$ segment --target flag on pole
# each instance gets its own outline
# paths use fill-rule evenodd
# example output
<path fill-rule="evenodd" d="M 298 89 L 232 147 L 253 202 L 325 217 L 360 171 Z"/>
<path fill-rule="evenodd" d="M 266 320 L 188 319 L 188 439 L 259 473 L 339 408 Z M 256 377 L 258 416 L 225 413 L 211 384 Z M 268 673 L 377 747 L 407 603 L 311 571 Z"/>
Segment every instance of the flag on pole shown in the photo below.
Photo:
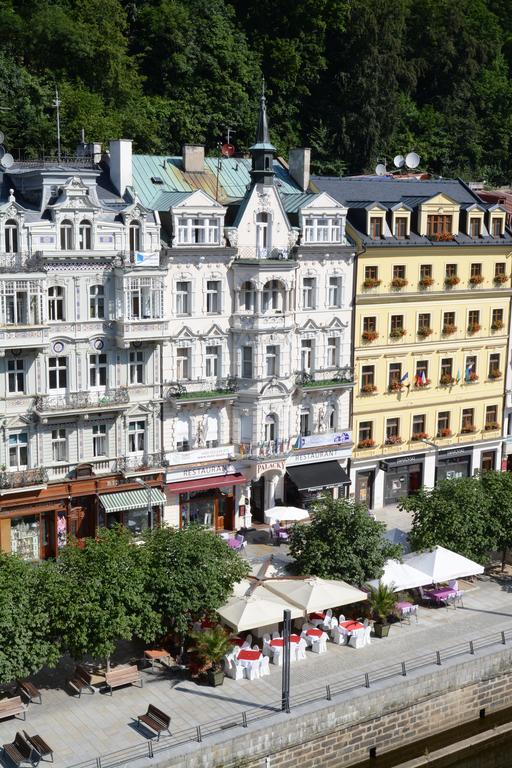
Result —
<path fill-rule="evenodd" d="M 425 370 L 423 370 L 421 375 L 421 379 L 422 385 L 426 385 L 426 381 L 427 381 Z"/>
<path fill-rule="evenodd" d="M 459 383 L 461 379 L 461 374 L 460 367 L 457 372 L 457 375 L 456 382 Z"/>
<path fill-rule="evenodd" d="M 400 382 L 403 383 L 408 377 L 408 372 L 407 372 L 401 377 Z"/>
<path fill-rule="evenodd" d="M 470 379 L 471 371 L 474 365 L 473 361 L 472 363 L 468 364 L 466 368 L 465 374 L 465 378 L 466 382 L 470 381 Z"/>

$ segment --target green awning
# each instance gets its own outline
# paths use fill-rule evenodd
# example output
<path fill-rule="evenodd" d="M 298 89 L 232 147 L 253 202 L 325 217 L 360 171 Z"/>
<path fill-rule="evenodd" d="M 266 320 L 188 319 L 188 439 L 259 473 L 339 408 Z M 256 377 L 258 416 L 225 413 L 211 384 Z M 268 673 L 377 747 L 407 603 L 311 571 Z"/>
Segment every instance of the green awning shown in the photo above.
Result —
<path fill-rule="evenodd" d="M 148 504 L 148 491 L 144 489 L 133 490 L 108 494 L 99 496 L 99 499 L 104 509 L 107 513 L 147 508 Z M 151 506 L 159 506 L 165 504 L 166 498 L 164 494 L 157 488 L 151 488 Z"/>

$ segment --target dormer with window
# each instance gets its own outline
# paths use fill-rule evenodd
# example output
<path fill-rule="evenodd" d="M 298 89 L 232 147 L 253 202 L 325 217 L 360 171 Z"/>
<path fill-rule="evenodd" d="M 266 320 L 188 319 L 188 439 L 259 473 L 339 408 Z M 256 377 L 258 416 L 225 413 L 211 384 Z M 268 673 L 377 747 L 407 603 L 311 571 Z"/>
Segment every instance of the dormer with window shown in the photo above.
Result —
<path fill-rule="evenodd" d="M 431 241 L 443 241 L 452 240 L 459 231 L 460 205 L 442 192 L 436 195 L 420 205 L 418 209 L 418 231 L 420 235 L 428 237 Z"/>
<path fill-rule="evenodd" d="M 402 203 L 400 203 L 391 208 L 391 227 L 393 236 L 398 240 L 404 240 L 410 237 L 411 221 L 411 209 Z"/>
<path fill-rule="evenodd" d="M 494 205 L 488 208 L 488 225 L 489 235 L 495 239 L 503 237 L 505 233 L 506 219 L 506 210 L 500 205 Z"/>
<path fill-rule="evenodd" d="M 300 210 L 299 219 L 302 235 L 302 245 L 337 244 L 346 244 L 345 228 L 347 209 L 326 193 L 319 193 L 305 207 Z"/>
<path fill-rule="evenodd" d="M 473 204 L 466 209 L 466 234 L 473 240 L 477 239 L 487 234 L 484 221 L 484 211 L 483 207 L 477 204 Z"/>
<path fill-rule="evenodd" d="M 373 240 L 380 240 L 391 235 L 386 220 L 386 208 L 379 203 L 376 202 L 366 208 L 366 230 L 369 237 Z"/>
<path fill-rule="evenodd" d="M 220 246 L 224 244 L 222 233 L 226 209 L 202 191 L 198 190 L 185 197 L 181 202 L 171 208 L 173 232 L 173 247 L 185 247 Z"/>

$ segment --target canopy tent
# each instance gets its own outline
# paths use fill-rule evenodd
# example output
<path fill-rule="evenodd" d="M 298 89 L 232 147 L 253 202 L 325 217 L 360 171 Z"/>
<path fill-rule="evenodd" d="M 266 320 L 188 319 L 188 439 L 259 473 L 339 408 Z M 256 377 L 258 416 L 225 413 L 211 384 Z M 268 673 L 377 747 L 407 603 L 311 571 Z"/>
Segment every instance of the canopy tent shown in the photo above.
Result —
<path fill-rule="evenodd" d="M 381 577 L 368 582 L 369 586 L 377 588 L 379 584 L 379 581 L 388 587 L 392 587 L 395 592 L 425 585 L 432 582 L 431 576 L 407 563 L 401 563 L 397 560 L 393 559 L 388 559 L 384 565 L 384 571 Z"/>
<path fill-rule="evenodd" d="M 284 601 L 276 595 L 271 593 L 258 584 L 249 594 L 235 595 L 223 606 L 216 610 L 222 621 L 236 631 L 240 632 L 273 625 L 283 621 L 283 610 L 290 609 L 292 619 L 301 617 L 304 613 L 299 608 Z M 234 591 L 240 591 L 244 585 L 242 581 Z"/>
<path fill-rule="evenodd" d="M 288 578 L 263 580 L 263 585 L 265 589 L 277 595 L 282 599 L 300 607 L 304 612 L 309 613 L 361 601 L 367 599 L 367 593 L 353 587 L 341 580 L 329 580 L 318 577 L 309 577 L 307 578 Z"/>
<path fill-rule="evenodd" d="M 309 514 L 307 510 L 291 506 L 277 506 L 267 509 L 264 514 L 266 523 L 270 524 L 281 521 L 286 522 L 298 521 L 306 519 L 309 519 Z"/>
<path fill-rule="evenodd" d="M 423 552 L 414 553 L 404 556 L 404 562 L 408 565 L 428 575 L 429 579 L 431 583 L 438 583 L 483 573 L 485 569 L 481 565 L 469 559 L 450 550 L 438 545 L 431 549 Z"/>

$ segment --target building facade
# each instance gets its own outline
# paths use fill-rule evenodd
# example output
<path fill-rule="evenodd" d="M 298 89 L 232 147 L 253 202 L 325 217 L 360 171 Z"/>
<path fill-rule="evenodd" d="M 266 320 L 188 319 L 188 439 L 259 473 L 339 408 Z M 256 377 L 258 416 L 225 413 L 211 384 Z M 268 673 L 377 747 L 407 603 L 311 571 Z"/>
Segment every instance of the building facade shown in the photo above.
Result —
<path fill-rule="evenodd" d="M 355 386 L 353 408 L 354 449 L 351 475 L 353 496 L 375 508 L 395 502 L 422 486 L 432 487 L 438 479 L 471 475 L 481 469 L 501 469 L 505 384 L 509 356 L 508 347 L 512 237 L 506 226 L 503 206 L 483 203 L 460 181 L 366 177 L 350 179 L 315 179 L 315 184 L 348 207 L 348 230 L 358 247 L 354 331 Z"/>

